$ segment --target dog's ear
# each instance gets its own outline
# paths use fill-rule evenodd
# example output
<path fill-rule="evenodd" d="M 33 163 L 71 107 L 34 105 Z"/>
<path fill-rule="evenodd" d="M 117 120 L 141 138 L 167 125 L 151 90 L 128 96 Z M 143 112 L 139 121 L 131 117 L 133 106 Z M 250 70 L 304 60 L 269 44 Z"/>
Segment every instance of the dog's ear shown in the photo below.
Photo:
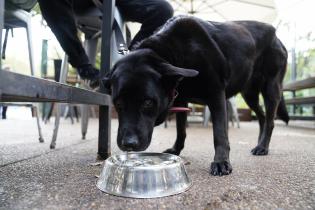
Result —
<path fill-rule="evenodd" d="M 182 68 L 174 66 L 168 63 L 164 63 L 160 64 L 160 72 L 164 77 L 167 76 L 184 77 L 194 77 L 198 75 L 199 73 L 198 71 L 191 69 Z"/>
<path fill-rule="evenodd" d="M 199 72 L 193 69 L 192 69 L 177 67 L 171 64 L 162 58 L 158 55 L 152 50 L 148 50 L 150 51 L 147 51 L 149 56 L 147 56 L 149 62 L 157 72 L 161 74 L 161 80 L 164 85 L 168 90 L 169 88 L 173 89 L 177 86 L 180 81 L 185 77 L 193 77 L 198 76 Z"/>
<path fill-rule="evenodd" d="M 174 66 L 168 63 L 167 63 L 164 62 L 159 64 L 159 72 L 162 76 L 161 80 L 164 86 L 167 90 L 169 90 L 173 91 L 174 88 L 176 88 L 181 80 L 186 77 L 194 77 L 198 75 L 199 73 L 198 71 L 191 69 L 182 68 Z"/>
<path fill-rule="evenodd" d="M 194 77 L 198 75 L 199 73 L 198 71 L 191 69 L 177 67 L 169 63 L 169 62 L 162 58 L 152 50 L 145 49 L 148 61 L 153 67 L 156 71 L 162 75 L 162 77 L 175 77 L 179 78 L 188 77 Z"/>

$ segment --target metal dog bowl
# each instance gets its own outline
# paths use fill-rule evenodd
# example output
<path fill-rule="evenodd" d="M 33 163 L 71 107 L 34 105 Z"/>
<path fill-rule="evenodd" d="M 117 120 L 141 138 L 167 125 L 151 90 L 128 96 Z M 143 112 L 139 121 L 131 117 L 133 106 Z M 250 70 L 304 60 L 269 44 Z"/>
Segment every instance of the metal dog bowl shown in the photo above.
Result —
<path fill-rule="evenodd" d="M 162 197 L 177 194 L 185 191 L 191 186 L 191 182 L 187 175 L 182 159 L 179 157 L 174 155 L 162 153 L 128 153 L 126 154 L 116 155 L 112 156 L 105 161 L 104 167 L 96 185 L 100 190 L 109 194 L 126 197 L 137 198 L 149 198 Z"/>

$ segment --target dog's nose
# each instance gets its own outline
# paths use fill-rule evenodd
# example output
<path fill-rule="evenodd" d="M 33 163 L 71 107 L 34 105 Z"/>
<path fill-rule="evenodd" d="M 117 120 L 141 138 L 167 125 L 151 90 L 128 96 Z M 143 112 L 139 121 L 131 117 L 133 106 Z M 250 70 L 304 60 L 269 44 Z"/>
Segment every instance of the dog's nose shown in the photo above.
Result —
<path fill-rule="evenodd" d="M 122 145 L 125 151 L 136 151 L 139 144 L 138 138 L 134 136 L 130 137 L 128 137 L 123 140 Z"/>

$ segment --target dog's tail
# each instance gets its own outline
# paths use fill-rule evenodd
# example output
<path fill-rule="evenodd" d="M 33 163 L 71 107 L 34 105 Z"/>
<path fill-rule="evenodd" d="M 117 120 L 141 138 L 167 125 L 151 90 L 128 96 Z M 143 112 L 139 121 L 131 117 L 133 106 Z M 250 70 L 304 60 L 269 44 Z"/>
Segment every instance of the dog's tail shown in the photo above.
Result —
<path fill-rule="evenodd" d="M 287 124 L 288 124 L 289 120 L 289 117 L 287 109 L 285 103 L 284 98 L 282 93 L 281 99 L 277 110 L 277 116 Z"/>

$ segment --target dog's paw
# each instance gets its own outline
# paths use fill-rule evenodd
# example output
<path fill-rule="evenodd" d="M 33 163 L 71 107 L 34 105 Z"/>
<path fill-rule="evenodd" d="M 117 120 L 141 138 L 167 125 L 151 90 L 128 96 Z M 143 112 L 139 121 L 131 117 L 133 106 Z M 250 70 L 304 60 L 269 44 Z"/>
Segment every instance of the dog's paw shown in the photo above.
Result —
<path fill-rule="evenodd" d="M 181 152 L 173 148 L 171 148 L 166 150 L 162 153 L 166 153 L 175 155 L 179 155 L 180 153 Z"/>
<path fill-rule="evenodd" d="M 224 161 L 220 162 L 212 162 L 210 168 L 210 173 L 215 176 L 229 175 L 232 171 L 232 167 L 230 163 L 227 161 Z"/>
<path fill-rule="evenodd" d="M 260 146 L 257 146 L 251 150 L 251 153 L 254 155 L 268 155 L 268 149 Z"/>

